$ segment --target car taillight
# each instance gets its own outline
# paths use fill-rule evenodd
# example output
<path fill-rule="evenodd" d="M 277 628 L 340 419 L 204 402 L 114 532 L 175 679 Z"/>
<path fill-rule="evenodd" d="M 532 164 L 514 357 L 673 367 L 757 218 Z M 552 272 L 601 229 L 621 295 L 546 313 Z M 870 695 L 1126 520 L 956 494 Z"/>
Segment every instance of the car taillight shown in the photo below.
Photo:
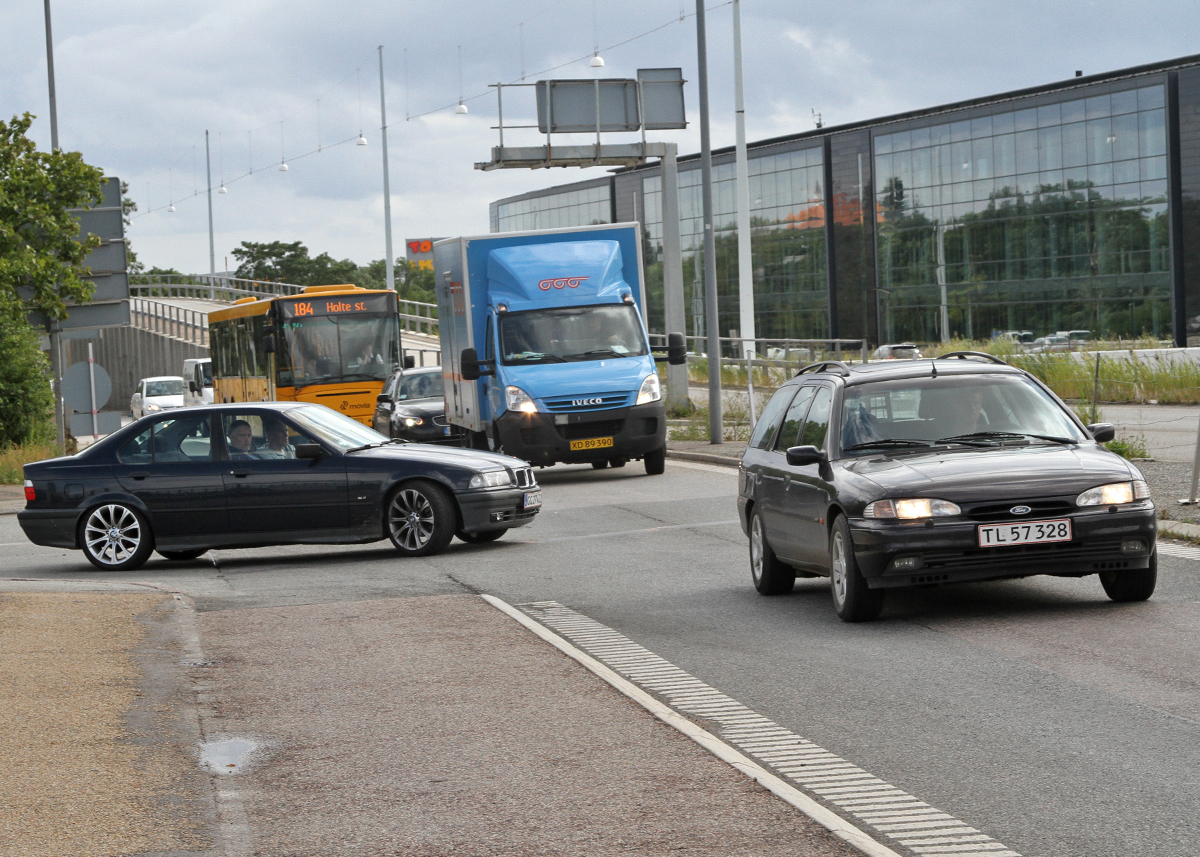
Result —
<path fill-rule="evenodd" d="M 24 480 L 24 491 L 26 502 L 32 502 L 36 500 L 36 494 L 35 489 L 31 480 Z"/>

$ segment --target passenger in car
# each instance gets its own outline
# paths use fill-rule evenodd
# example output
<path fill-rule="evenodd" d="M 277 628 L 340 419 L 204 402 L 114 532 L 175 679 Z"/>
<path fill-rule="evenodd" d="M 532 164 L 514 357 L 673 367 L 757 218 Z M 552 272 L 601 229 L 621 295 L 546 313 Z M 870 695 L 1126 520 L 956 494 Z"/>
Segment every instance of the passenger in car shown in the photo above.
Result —
<path fill-rule="evenodd" d="M 280 458 L 295 459 L 295 449 L 289 442 L 288 430 L 285 424 L 278 420 L 269 420 L 264 423 L 264 430 L 266 445 L 259 450 L 259 457 L 266 458 Z"/>
<path fill-rule="evenodd" d="M 246 420 L 238 419 L 231 423 L 227 432 L 230 452 L 232 460 L 242 460 L 256 458 L 253 454 L 253 431 L 250 425 Z"/>

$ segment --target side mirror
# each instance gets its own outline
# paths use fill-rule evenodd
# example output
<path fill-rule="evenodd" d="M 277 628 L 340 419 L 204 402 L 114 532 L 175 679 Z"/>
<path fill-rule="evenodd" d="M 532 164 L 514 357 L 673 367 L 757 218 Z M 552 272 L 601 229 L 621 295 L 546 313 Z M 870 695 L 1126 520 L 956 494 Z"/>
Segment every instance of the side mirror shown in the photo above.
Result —
<path fill-rule="evenodd" d="M 193 380 L 189 380 L 188 384 L 190 392 L 194 394 L 198 392 L 197 391 L 196 382 Z"/>
<path fill-rule="evenodd" d="M 812 445 L 804 445 L 788 448 L 786 452 L 786 458 L 788 466 L 805 466 L 817 463 L 823 463 L 827 461 L 827 456 L 825 452 Z"/>
<path fill-rule="evenodd" d="M 1087 426 L 1088 431 L 1096 442 L 1101 443 L 1112 441 L 1115 436 L 1115 430 L 1113 425 L 1109 423 L 1098 423 Z"/>
<path fill-rule="evenodd" d="M 474 381 L 479 379 L 481 374 L 476 348 L 468 348 L 462 350 L 460 363 L 462 378 L 466 381 Z"/>
<path fill-rule="evenodd" d="M 298 459 L 318 460 L 326 456 L 326 452 L 323 447 L 318 444 L 297 444 L 295 447 L 295 457 Z"/>
<path fill-rule="evenodd" d="M 276 352 L 276 346 L 274 334 L 268 334 L 263 337 L 263 353 L 272 354 Z"/>
<path fill-rule="evenodd" d="M 415 358 L 411 355 L 407 355 L 403 357 L 402 365 L 405 370 L 411 369 L 415 367 Z"/>
<path fill-rule="evenodd" d="M 384 393 L 379 393 L 376 398 L 377 403 L 382 403 L 389 402 L 390 398 L 388 394 Z"/>
<path fill-rule="evenodd" d="M 687 348 L 684 334 L 678 332 L 668 333 L 667 361 L 669 365 L 682 365 L 686 364 L 686 360 Z"/>

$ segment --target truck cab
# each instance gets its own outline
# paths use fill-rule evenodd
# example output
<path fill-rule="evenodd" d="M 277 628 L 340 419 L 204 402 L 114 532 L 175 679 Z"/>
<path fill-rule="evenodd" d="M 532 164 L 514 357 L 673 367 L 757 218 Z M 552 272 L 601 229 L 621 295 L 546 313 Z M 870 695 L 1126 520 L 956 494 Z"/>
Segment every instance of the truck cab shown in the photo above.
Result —
<path fill-rule="evenodd" d="M 439 288 L 439 315 L 443 342 L 448 420 L 466 429 L 471 442 L 544 466 L 559 463 L 591 463 L 593 467 L 619 466 L 640 458 L 649 474 L 662 473 L 665 459 L 666 427 L 663 392 L 641 310 L 645 303 L 636 224 L 592 230 L 587 228 L 460 239 L 439 243 L 445 264 Z M 682 337 L 678 338 L 679 361 L 684 359 Z"/>
<path fill-rule="evenodd" d="M 184 382 L 183 400 L 184 406 L 213 404 L 212 358 L 191 358 L 183 360 L 183 370 L 182 375 Z"/>

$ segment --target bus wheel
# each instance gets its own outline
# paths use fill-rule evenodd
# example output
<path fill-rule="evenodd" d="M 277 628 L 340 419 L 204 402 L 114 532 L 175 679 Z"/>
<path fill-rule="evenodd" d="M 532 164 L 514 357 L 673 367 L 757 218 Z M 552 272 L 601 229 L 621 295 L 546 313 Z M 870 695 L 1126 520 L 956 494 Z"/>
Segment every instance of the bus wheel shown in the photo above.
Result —
<path fill-rule="evenodd" d="M 385 529 L 394 547 L 401 553 L 408 556 L 426 556 L 441 552 L 448 546 L 455 533 L 457 517 L 453 501 L 442 488 L 422 479 L 402 484 L 391 496 L 385 517 Z"/>

